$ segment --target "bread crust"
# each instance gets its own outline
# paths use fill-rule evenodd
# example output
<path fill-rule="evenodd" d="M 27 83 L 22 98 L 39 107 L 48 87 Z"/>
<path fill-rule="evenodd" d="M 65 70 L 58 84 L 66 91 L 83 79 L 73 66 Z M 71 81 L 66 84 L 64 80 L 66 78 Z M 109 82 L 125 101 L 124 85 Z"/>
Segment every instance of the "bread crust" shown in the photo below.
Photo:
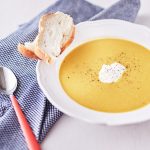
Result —
<path fill-rule="evenodd" d="M 40 59 L 45 61 L 49 63 L 52 63 L 52 58 L 45 53 L 44 54 L 44 50 L 43 52 L 40 48 L 37 47 L 34 52 Z"/>
<path fill-rule="evenodd" d="M 33 59 L 41 59 L 31 50 L 27 49 L 24 45 L 19 43 L 17 47 L 18 51 L 25 57 L 27 57 Z"/>
<path fill-rule="evenodd" d="M 74 38 L 75 34 L 75 26 L 73 24 L 71 35 L 68 41 L 62 45 L 61 49 L 61 53 L 71 44 Z"/>
<path fill-rule="evenodd" d="M 49 13 L 44 15 L 40 18 L 39 25 L 39 32 L 37 36 L 37 42 L 35 46 L 36 48 L 34 52 L 39 58 L 49 63 L 51 63 L 52 58 L 46 54 L 43 50 L 39 48 L 38 44 L 38 40 L 39 40 L 42 35 L 43 37 L 44 31 L 44 27 L 47 17 L 48 17 L 54 14 L 55 13 Z"/>

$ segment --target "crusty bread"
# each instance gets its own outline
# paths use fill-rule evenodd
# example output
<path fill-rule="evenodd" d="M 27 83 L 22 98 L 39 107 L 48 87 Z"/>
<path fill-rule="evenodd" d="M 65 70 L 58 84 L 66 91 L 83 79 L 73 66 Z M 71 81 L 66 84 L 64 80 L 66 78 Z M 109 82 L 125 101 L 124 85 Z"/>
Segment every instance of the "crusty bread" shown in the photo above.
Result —
<path fill-rule="evenodd" d="M 29 43 L 24 45 L 19 43 L 18 46 L 18 50 L 23 56 L 34 59 L 39 59 L 39 58 L 34 52 L 34 50 L 32 46 L 31 47 L 29 42 L 26 43 Z M 28 46 L 27 47 L 27 45 L 28 45 Z"/>
<path fill-rule="evenodd" d="M 43 16 L 41 18 L 39 22 L 39 32 L 36 38 L 32 43 L 28 42 L 27 41 L 24 45 L 22 44 L 18 44 L 18 50 L 23 56 L 35 59 L 41 59 L 49 63 L 51 63 L 56 57 L 60 55 L 63 50 L 71 43 L 74 37 L 75 31 L 75 27 L 73 21 L 73 19 L 68 15 L 61 12 L 58 12 L 54 13 L 50 13 Z"/>

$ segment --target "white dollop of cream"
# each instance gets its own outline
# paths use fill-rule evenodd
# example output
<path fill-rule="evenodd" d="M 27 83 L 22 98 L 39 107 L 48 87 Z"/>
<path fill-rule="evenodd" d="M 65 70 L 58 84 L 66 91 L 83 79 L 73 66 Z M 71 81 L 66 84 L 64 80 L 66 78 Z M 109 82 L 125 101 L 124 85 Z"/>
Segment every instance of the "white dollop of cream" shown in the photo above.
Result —
<path fill-rule="evenodd" d="M 113 83 L 118 81 L 122 76 L 126 69 L 125 66 L 124 66 L 121 64 L 116 62 L 114 63 L 113 63 L 109 65 L 103 64 L 101 69 L 99 73 L 99 81 L 103 82 L 104 83 Z"/>

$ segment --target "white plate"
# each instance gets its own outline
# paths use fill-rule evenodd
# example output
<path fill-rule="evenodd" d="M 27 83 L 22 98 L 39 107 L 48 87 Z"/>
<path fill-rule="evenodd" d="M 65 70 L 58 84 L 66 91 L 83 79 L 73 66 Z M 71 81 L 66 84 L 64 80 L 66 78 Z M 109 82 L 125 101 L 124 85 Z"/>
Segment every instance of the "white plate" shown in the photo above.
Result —
<path fill-rule="evenodd" d="M 121 113 L 107 113 L 95 111 L 84 107 L 80 105 L 74 101 L 65 93 L 60 84 L 58 76 L 59 70 L 60 65 L 65 56 L 75 47 L 84 42 L 94 38 L 98 38 L 111 37 L 120 38 L 130 40 L 144 46 L 150 50 L 150 29 L 144 26 L 131 23 L 124 21 L 119 20 L 107 19 L 108 20 L 92 21 L 82 22 L 76 26 L 76 33 L 74 41 L 56 61 L 54 64 L 47 64 L 42 61 L 38 61 L 36 71 L 37 75 L 37 79 L 40 87 L 50 102 L 55 106 L 61 111 L 70 116 L 83 120 L 93 123 L 112 125 L 119 125 L 135 123 L 145 121 L 150 119 L 150 104 L 140 109 L 133 111 Z"/>

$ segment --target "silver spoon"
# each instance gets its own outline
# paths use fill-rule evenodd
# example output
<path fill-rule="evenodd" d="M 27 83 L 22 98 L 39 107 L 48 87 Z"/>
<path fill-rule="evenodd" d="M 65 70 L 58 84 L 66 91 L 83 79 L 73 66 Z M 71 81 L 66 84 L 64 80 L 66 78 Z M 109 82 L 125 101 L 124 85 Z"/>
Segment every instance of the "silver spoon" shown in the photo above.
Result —
<path fill-rule="evenodd" d="M 9 69 L 1 66 L 0 69 L 0 93 L 3 94 L 9 95 L 10 98 L 15 111 L 22 130 L 25 138 L 26 140 L 27 145 L 29 149 L 30 150 L 40 150 L 40 146 L 36 139 L 34 134 L 33 134 L 32 130 L 29 125 L 29 124 L 26 119 L 25 116 L 22 111 L 15 96 L 13 94 L 15 90 L 17 87 L 17 80 L 13 72 Z"/>

